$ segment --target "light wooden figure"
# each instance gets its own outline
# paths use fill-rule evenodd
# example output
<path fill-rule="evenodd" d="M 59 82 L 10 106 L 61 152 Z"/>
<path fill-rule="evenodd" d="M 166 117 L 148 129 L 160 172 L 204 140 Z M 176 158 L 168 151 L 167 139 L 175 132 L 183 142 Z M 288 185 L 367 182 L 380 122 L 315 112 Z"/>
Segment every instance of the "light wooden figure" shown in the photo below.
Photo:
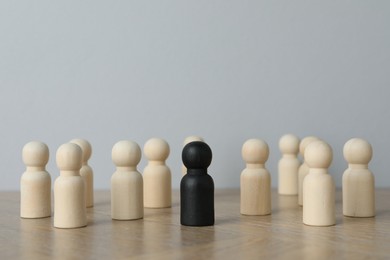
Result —
<path fill-rule="evenodd" d="M 169 155 L 170 149 L 168 144 L 165 140 L 158 138 L 152 138 L 147 141 L 144 146 L 144 153 L 148 160 L 148 163 L 143 172 L 144 190 L 144 207 L 149 208 L 162 208 L 171 207 L 172 199 L 171 176 L 171 172 L 169 168 L 165 162 Z"/>
<path fill-rule="evenodd" d="M 112 160 L 116 166 L 116 170 L 112 176 L 111 181 L 111 213 L 112 219 L 119 220 L 131 220 L 143 218 L 144 211 L 143 198 L 143 182 L 142 175 L 137 171 L 137 166 L 141 158 L 141 150 L 138 144 L 132 141 L 123 140 L 118 142 L 113 146 L 112 153 Z"/>
<path fill-rule="evenodd" d="M 85 183 L 83 179 L 80 175 L 80 171 L 82 164 L 82 150 L 78 145 L 71 143 L 66 143 L 59 147 L 56 154 L 56 159 L 57 165 L 60 171 L 60 175 L 56 180 L 54 184 L 54 227 L 59 228 L 77 228 L 87 226 L 85 191 Z"/>
<path fill-rule="evenodd" d="M 20 184 L 21 188 L 20 215 L 23 218 L 42 218 L 51 216 L 51 179 L 50 175 L 45 168 L 49 158 L 49 150 L 46 144 L 37 141 L 33 141 L 28 143 L 23 147 L 22 154 L 23 161 L 26 166 L 26 170 L 22 175 Z"/>
<path fill-rule="evenodd" d="M 204 142 L 204 139 L 202 137 L 198 136 L 189 136 L 186 138 L 185 139 L 183 143 L 183 147 L 187 144 L 191 142 L 197 141 L 201 141 Z M 187 172 L 187 168 L 184 165 L 183 163 L 182 166 L 182 173 L 183 177 Z"/>
<path fill-rule="evenodd" d="M 302 163 L 299 168 L 298 171 L 298 205 L 303 206 L 303 181 L 309 171 L 309 168 L 305 161 L 304 155 L 306 147 L 312 142 L 320 140 L 319 138 L 312 136 L 308 136 L 301 140 L 299 147 L 299 152 L 302 158 Z"/>
<path fill-rule="evenodd" d="M 311 143 L 306 147 L 304 155 L 305 160 L 309 168 L 309 174 L 304 178 L 303 185 L 303 223 L 312 226 L 328 226 L 335 225 L 335 185 L 332 176 L 328 174 L 328 168 L 332 161 L 332 149 L 328 144 L 322 141 L 316 141 Z"/>
<path fill-rule="evenodd" d="M 90 158 L 92 153 L 92 149 L 91 145 L 87 140 L 81 139 L 74 139 L 69 142 L 79 145 L 82 151 L 83 156 L 82 157 L 82 166 L 80 170 L 80 176 L 84 179 L 86 187 L 86 208 L 93 207 L 94 203 L 94 193 L 93 176 L 93 172 L 92 168 L 88 165 L 88 161 Z"/>
<path fill-rule="evenodd" d="M 267 215 L 271 214 L 271 177 L 269 171 L 265 168 L 265 164 L 269 156 L 269 147 L 265 141 L 258 139 L 249 139 L 243 144 L 242 151 L 242 157 L 246 163 L 246 167 L 242 172 L 240 178 L 240 194 L 241 192 L 240 201 L 240 212 L 244 215 Z"/>
<path fill-rule="evenodd" d="M 366 140 L 358 138 L 353 138 L 347 142 L 344 146 L 343 152 L 345 160 L 348 162 L 348 169 L 344 172 L 342 180 L 343 208 L 343 215 L 351 217 L 375 217 L 375 181 L 374 176 L 368 168 L 368 164 L 372 157 L 372 147 Z"/>
<path fill-rule="evenodd" d="M 286 135 L 282 136 L 279 142 L 279 148 L 282 154 L 282 158 L 279 160 L 278 167 L 278 175 L 279 179 L 278 188 L 278 193 L 282 195 L 298 195 L 298 170 L 300 166 L 300 162 L 297 157 L 299 150 L 299 138 L 291 134 Z"/>

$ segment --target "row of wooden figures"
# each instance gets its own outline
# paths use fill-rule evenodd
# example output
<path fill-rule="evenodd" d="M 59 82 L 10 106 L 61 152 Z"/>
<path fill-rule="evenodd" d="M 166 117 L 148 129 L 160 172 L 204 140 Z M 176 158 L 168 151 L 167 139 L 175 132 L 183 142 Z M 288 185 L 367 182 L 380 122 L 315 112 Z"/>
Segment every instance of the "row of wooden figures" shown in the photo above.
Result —
<path fill-rule="evenodd" d="M 144 145 L 144 152 L 149 162 L 142 175 L 136 170 L 142 154 L 140 147 L 134 141 L 120 141 L 112 148 L 112 159 L 117 168 L 111 179 L 111 214 L 113 219 L 124 220 L 138 219 L 143 217 L 143 208 L 163 208 L 171 206 L 171 172 L 165 162 L 169 154 L 169 144 L 162 139 L 152 138 Z M 329 145 L 315 137 L 306 137 L 300 142 L 298 138 L 291 134 L 281 137 L 279 144 L 283 155 L 279 162 L 279 193 L 285 195 L 298 195 L 300 205 L 305 204 L 303 212 L 303 222 L 308 225 L 326 226 L 335 224 L 334 207 L 334 183 L 327 171 L 332 159 L 332 151 Z M 84 139 L 75 139 L 57 149 L 56 161 L 61 173 L 54 184 L 54 226 L 60 228 L 75 228 L 87 225 L 85 207 L 93 207 L 93 174 L 88 162 L 91 155 L 91 145 Z M 182 155 L 183 161 L 183 174 L 187 172 L 181 180 L 181 221 L 182 225 L 201 226 L 214 224 L 214 184 L 212 178 L 207 173 L 207 167 L 211 164 L 212 155 L 211 150 L 201 137 L 194 136 L 186 138 Z M 374 178 L 367 165 L 372 156 L 372 149 L 369 143 L 364 140 L 355 138 L 347 142 L 344 148 L 344 155 L 350 166 L 343 175 L 343 215 L 357 217 L 371 217 L 375 215 L 375 201 Z M 45 169 L 49 156 L 48 146 L 41 142 L 30 142 L 23 147 L 23 160 L 27 168 L 21 179 L 21 218 L 39 218 L 51 216 L 51 178 Z M 242 146 L 242 156 L 248 165 L 241 175 L 241 215 L 271 215 L 271 177 L 265 166 L 269 153 L 268 145 L 260 139 L 250 139 Z M 305 160 L 301 166 L 297 157 L 298 149 Z"/>
<path fill-rule="evenodd" d="M 136 170 L 141 158 L 141 149 L 137 143 L 127 140 L 117 142 L 112 149 L 112 159 L 117 168 L 111 179 L 111 215 L 114 220 L 131 220 L 143 218 L 145 208 L 164 208 L 171 207 L 171 173 L 169 168 L 165 163 L 170 151 L 169 145 L 165 140 L 158 138 L 152 138 L 145 143 L 144 152 L 149 161 L 142 175 Z M 58 228 L 74 228 L 87 226 L 86 207 L 93 207 L 93 172 L 88 163 L 92 150 L 89 142 L 82 139 L 74 139 L 58 148 L 56 155 L 56 162 L 61 174 L 54 182 L 54 226 Z M 214 225 L 214 184 L 212 178 L 207 173 L 207 167 L 211 164 L 212 152 L 208 145 L 202 141 L 192 142 L 199 138 L 191 137 L 186 139 L 185 143 L 192 143 L 183 149 L 183 162 L 187 165 L 182 169 L 186 173 L 181 183 L 181 207 L 182 211 L 181 220 L 182 225 L 198 226 Z M 42 218 L 51 216 L 51 176 L 45 169 L 49 158 L 49 151 L 47 145 L 41 142 L 35 141 L 26 144 L 23 148 L 22 155 L 26 168 L 21 178 L 21 218 Z M 192 193 L 197 186 L 193 184 L 192 176 L 198 180 L 207 182 L 209 187 L 196 194 L 200 199 L 194 199 Z M 203 198 L 211 198 L 205 202 Z M 192 169 L 194 174 L 190 174 Z M 197 216 L 194 220 L 193 216 Z"/>
<path fill-rule="evenodd" d="M 312 226 L 330 226 L 335 225 L 335 185 L 332 176 L 328 174 L 328 169 L 332 161 L 333 155 L 332 148 L 325 141 L 313 136 L 306 137 L 301 141 L 294 135 L 288 134 L 281 137 L 279 147 L 283 155 L 278 164 L 278 193 L 282 195 L 298 195 L 298 205 L 303 206 L 303 223 Z M 350 217 L 375 217 L 375 181 L 374 176 L 368 168 L 368 164 L 372 157 L 372 147 L 365 139 L 353 138 L 345 143 L 343 150 L 344 157 L 348 163 L 348 167 L 343 174 L 342 185 L 343 215 Z M 267 143 L 259 139 L 250 139 L 245 142 L 242 148 L 242 156 L 247 165 L 241 174 L 241 214 L 248 215 L 266 215 L 271 214 L 271 177 L 265 165 L 269 155 L 269 149 Z M 299 152 L 303 159 L 302 165 L 297 156 Z"/>

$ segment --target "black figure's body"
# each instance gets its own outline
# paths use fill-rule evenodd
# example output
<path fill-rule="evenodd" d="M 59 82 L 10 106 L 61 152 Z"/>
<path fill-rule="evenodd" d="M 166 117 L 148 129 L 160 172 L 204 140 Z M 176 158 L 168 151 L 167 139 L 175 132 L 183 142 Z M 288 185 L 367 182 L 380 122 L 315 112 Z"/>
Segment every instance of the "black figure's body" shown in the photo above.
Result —
<path fill-rule="evenodd" d="M 187 226 L 207 226 L 214 225 L 214 183 L 212 177 L 207 172 L 207 168 L 210 164 L 212 159 L 212 152 L 210 148 L 205 142 L 191 142 L 184 147 L 182 153 L 182 160 L 187 169 L 187 174 L 182 178 L 180 187 L 181 207 L 181 224 Z"/>

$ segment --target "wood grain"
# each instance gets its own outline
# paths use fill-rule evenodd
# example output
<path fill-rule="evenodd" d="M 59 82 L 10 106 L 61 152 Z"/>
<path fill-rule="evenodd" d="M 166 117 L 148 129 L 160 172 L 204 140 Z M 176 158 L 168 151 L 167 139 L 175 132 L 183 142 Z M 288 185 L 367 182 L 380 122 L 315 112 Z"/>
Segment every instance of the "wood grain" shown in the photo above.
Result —
<path fill-rule="evenodd" d="M 272 215 L 264 216 L 240 216 L 239 190 L 216 190 L 215 196 L 216 216 L 215 226 L 207 227 L 186 227 L 180 225 L 179 195 L 176 190 L 173 194 L 173 208 L 155 209 L 145 209 L 145 219 L 129 221 L 119 221 L 111 220 L 110 211 L 110 191 L 95 191 L 95 207 L 87 209 L 88 215 L 88 226 L 80 229 L 56 229 L 52 227 L 52 218 L 34 219 L 20 219 L 19 214 L 20 196 L 18 192 L 0 192 L 0 259 L 127 259 L 131 258 L 144 259 L 332 259 L 390 259 L 390 189 L 377 189 L 377 216 L 373 218 L 350 218 L 342 216 L 341 191 L 336 192 L 336 202 L 337 225 L 330 227 L 310 227 L 302 224 L 302 208 L 297 205 L 297 196 L 279 196 L 273 189 L 272 198 Z"/>

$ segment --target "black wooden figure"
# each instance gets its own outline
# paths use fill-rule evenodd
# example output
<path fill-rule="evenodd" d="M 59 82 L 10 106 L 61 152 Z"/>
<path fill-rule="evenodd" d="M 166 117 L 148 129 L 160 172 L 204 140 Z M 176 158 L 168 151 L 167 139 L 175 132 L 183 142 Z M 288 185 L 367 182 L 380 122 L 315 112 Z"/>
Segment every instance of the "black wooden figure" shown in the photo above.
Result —
<path fill-rule="evenodd" d="M 187 144 L 183 149 L 182 154 L 182 159 L 183 163 L 187 169 L 187 174 L 182 178 L 180 188 L 181 207 L 180 212 L 181 220 L 181 224 L 187 226 L 209 226 L 214 225 L 214 183 L 212 177 L 207 172 L 207 167 L 211 164 L 212 158 L 212 152 L 210 148 L 205 142 L 196 141 Z"/>

